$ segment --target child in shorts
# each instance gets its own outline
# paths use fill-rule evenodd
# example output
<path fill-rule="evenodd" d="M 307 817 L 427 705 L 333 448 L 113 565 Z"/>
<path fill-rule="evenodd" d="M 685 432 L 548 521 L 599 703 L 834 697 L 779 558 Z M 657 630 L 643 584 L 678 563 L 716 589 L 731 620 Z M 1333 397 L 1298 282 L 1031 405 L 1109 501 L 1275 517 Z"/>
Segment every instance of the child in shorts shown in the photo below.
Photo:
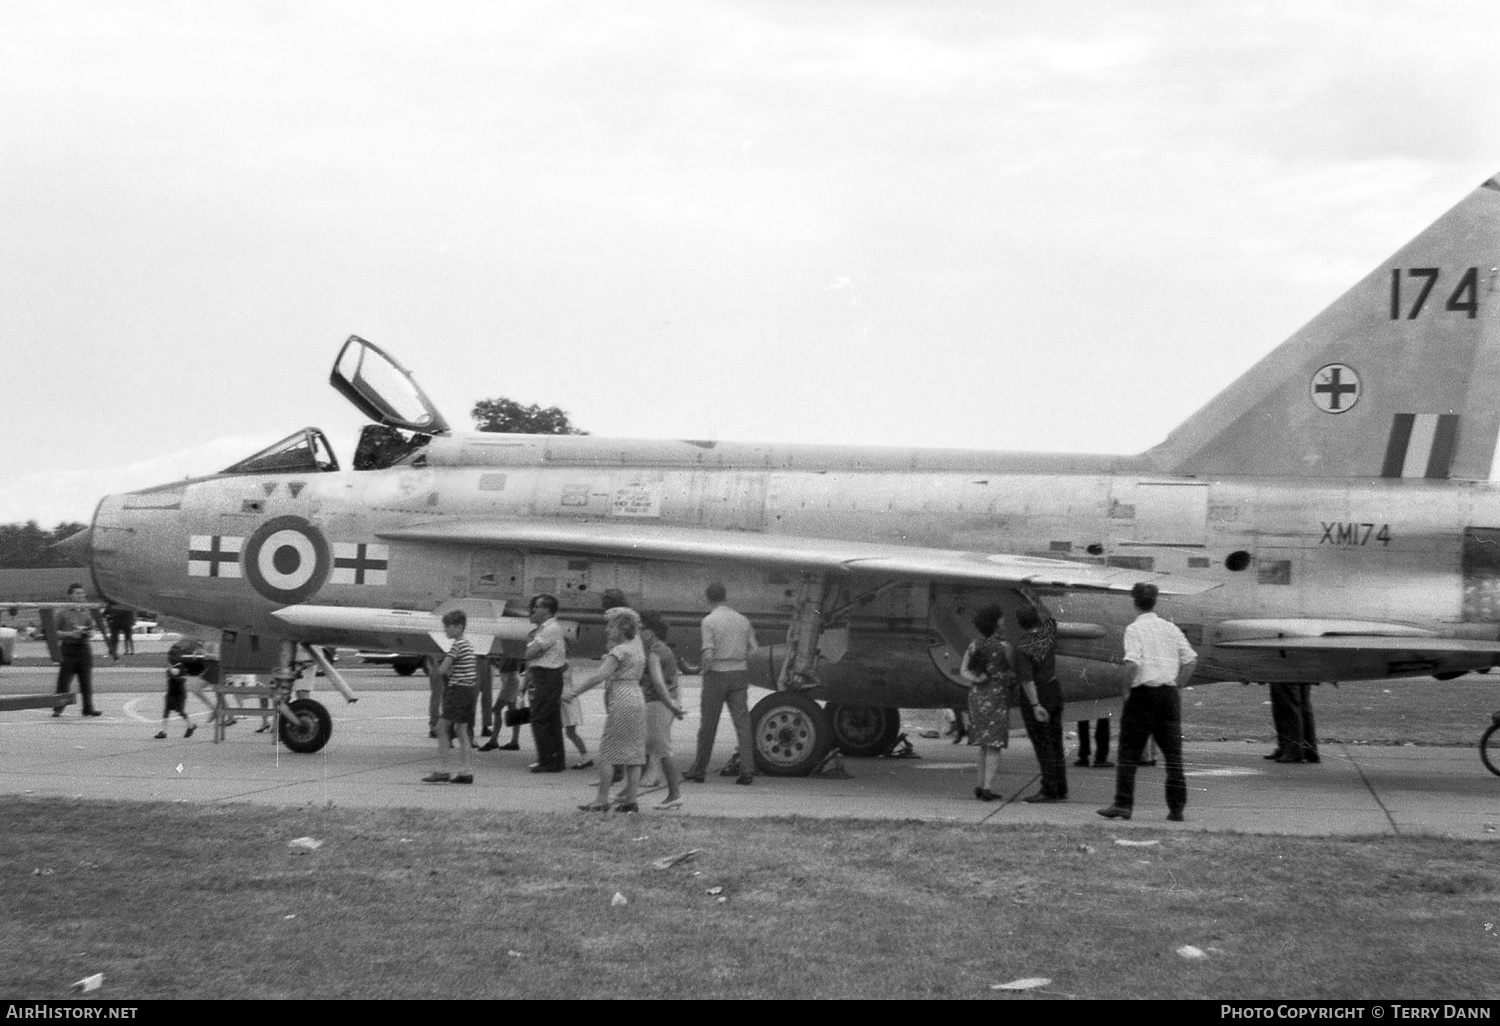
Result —
<path fill-rule="evenodd" d="M 155 735 L 155 739 L 166 739 L 168 723 L 171 713 L 175 712 L 187 723 L 183 738 L 188 738 L 192 736 L 196 728 L 185 710 L 187 690 L 186 680 L 187 676 L 180 664 L 174 663 L 168 667 L 166 675 L 166 691 L 160 731 Z"/>
<path fill-rule="evenodd" d="M 469 752 L 477 693 L 477 659 L 472 645 L 464 636 L 466 616 L 462 610 L 451 610 L 441 617 L 445 633 L 453 643 L 437 670 L 438 678 L 443 681 L 440 709 L 435 731 L 439 755 L 439 769 L 421 779 L 428 783 L 473 784 L 473 778 L 468 768 Z M 450 776 L 447 769 L 451 740 L 458 738 L 459 773 Z"/>
<path fill-rule="evenodd" d="M 166 731 L 171 713 L 175 712 L 187 722 L 184 738 L 191 737 L 196 728 L 185 710 L 185 706 L 189 677 L 202 677 L 206 669 L 203 646 L 193 639 L 183 639 L 174 643 L 169 649 L 167 654 L 166 691 L 161 728 L 154 739 L 164 739 L 168 736 Z M 193 687 L 198 697 L 210 710 L 210 723 L 216 706 L 205 696 L 201 681 Z"/>

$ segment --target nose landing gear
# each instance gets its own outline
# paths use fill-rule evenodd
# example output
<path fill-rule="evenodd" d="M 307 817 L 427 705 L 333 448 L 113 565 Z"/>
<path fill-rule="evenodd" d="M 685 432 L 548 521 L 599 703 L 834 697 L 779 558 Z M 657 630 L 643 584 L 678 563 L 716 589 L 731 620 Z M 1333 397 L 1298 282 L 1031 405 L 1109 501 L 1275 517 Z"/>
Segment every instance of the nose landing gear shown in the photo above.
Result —
<path fill-rule="evenodd" d="M 332 725 L 330 715 L 324 706 L 311 699 L 299 698 L 285 703 L 285 709 L 279 708 L 278 729 L 280 741 L 291 751 L 306 754 L 318 751 L 325 745 L 331 733 Z"/>

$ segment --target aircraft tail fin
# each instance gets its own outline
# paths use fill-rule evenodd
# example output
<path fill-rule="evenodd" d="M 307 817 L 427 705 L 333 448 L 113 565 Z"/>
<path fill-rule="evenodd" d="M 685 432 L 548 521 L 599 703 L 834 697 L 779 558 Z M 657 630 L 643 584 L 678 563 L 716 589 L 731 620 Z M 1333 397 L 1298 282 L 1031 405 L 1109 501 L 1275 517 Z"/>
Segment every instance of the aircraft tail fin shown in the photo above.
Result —
<path fill-rule="evenodd" d="M 1500 428 L 1500 304 L 1495 301 L 1500 282 L 1500 177 L 1485 182 L 1227 388 L 1147 454 L 1163 472 L 1187 475 L 1236 475 L 1317 478 L 1407 478 L 1489 480 Z"/>

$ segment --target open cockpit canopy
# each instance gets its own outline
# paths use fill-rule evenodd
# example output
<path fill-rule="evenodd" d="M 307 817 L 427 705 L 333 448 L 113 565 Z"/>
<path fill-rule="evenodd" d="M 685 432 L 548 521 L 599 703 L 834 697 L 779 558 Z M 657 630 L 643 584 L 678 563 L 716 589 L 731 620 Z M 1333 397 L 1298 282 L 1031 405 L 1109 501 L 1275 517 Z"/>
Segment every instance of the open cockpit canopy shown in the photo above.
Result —
<path fill-rule="evenodd" d="M 389 427 L 429 435 L 448 434 L 449 426 L 414 381 L 411 374 L 378 347 L 356 336 L 350 336 L 340 351 L 330 376 L 330 383 L 370 419 Z"/>
<path fill-rule="evenodd" d="M 363 428 L 353 459 L 354 470 L 384 469 L 402 463 L 420 465 L 425 457 L 422 451 L 433 436 L 449 434 L 449 426 L 406 370 L 380 348 L 352 334 L 338 353 L 329 382 L 368 417 L 376 422 Z"/>

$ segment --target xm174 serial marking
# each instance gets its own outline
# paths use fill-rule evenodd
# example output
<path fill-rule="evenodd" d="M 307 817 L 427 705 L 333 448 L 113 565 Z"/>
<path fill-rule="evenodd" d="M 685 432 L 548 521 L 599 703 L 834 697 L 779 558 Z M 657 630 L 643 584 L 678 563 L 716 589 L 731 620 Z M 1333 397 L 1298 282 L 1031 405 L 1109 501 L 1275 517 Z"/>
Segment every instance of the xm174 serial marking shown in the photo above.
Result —
<path fill-rule="evenodd" d="M 1378 525 L 1368 522 L 1321 522 L 1322 532 L 1319 545 L 1350 546 L 1365 546 L 1373 541 L 1387 547 L 1392 539 L 1389 524 Z"/>
<path fill-rule="evenodd" d="M 1470 320 L 1476 317 L 1478 308 L 1477 267 L 1469 267 L 1463 273 L 1458 284 L 1449 295 L 1443 308 L 1449 311 L 1464 312 Z M 1405 312 L 1405 318 L 1409 320 L 1417 319 L 1441 274 L 1441 269 L 1434 267 L 1405 268 L 1407 278 L 1421 280 L 1422 284 L 1415 287 L 1409 311 Z M 1402 268 L 1393 268 L 1391 274 L 1390 303 L 1390 320 L 1398 320 L 1403 316 Z"/>

